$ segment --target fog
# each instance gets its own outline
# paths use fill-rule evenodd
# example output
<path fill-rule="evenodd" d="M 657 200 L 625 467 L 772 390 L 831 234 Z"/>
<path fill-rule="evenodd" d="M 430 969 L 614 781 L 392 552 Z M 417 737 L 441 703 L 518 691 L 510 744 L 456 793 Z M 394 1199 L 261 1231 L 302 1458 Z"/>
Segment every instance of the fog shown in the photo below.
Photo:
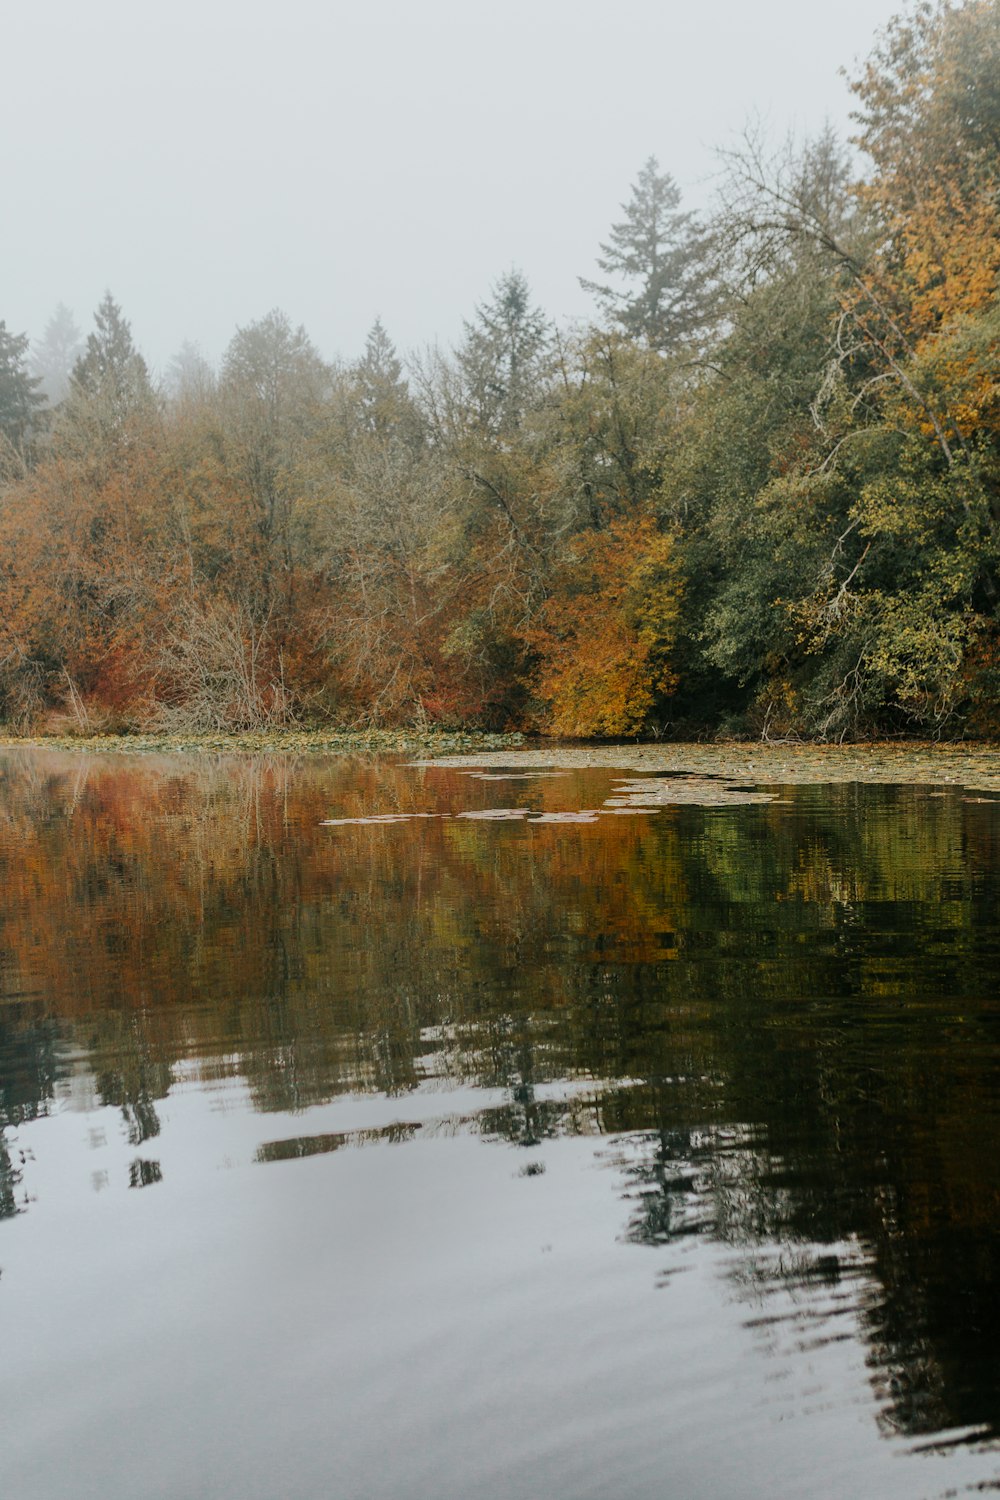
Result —
<path fill-rule="evenodd" d="M 726 0 L 686 6 L 671 0 L 621 0 L 615 8 L 589 0 L 511 0 L 489 6 L 477 0 L 370 0 L 365 6 L 309 0 L 177 0 L 165 9 L 113 0 L 55 0 L 43 7 L 5 7 L 6 64 L 2 108 L 4 231 L 0 240 L 0 319 L 37 339 L 60 299 L 85 333 L 104 288 L 112 289 L 152 365 L 162 370 L 184 340 L 197 340 L 208 359 L 218 358 L 234 331 L 277 305 L 303 324 L 325 356 L 357 354 L 377 313 L 400 348 L 458 338 L 462 322 L 499 274 L 514 264 L 525 270 L 537 301 L 557 320 L 586 317 L 591 305 L 576 277 L 593 274 L 595 254 L 645 157 L 655 153 L 695 208 L 710 201 L 717 147 L 731 142 L 751 114 L 762 113 L 776 137 L 832 124 L 847 135 L 851 97 L 840 71 L 868 53 L 876 29 L 901 8 L 896 0 L 844 0 L 835 7 L 794 0 Z"/>

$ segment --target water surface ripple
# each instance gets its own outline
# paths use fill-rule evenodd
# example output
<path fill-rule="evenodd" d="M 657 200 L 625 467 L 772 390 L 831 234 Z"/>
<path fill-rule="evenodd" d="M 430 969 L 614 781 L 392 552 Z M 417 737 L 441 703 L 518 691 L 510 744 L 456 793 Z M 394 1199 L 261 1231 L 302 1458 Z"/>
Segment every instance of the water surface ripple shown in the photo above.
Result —
<path fill-rule="evenodd" d="M 5 1487 L 20 1499 L 424 1500 L 875 1497 L 917 1499 L 1000 1491 L 1000 913 L 1000 807 L 987 779 L 864 781 L 715 772 L 694 753 L 676 765 L 404 764 L 402 760 L 312 756 L 107 756 L 16 749 L 0 752 L 0 1319 Z"/>

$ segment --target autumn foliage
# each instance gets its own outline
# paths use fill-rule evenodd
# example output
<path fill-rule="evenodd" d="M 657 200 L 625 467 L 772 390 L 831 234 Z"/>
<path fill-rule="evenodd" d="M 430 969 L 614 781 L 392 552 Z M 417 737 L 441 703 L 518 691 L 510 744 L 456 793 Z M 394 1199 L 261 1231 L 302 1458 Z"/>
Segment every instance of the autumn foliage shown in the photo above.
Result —
<path fill-rule="evenodd" d="M 539 658 L 538 692 L 547 710 L 546 723 L 555 734 L 584 737 L 638 735 L 647 727 L 658 704 L 677 684 L 669 662 L 679 615 L 679 578 L 670 538 L 658 533 L 651 519 L 614 522 L 606 531 L 584 531 L 573 542 L 566 559 L 553 574 L 552 592 L 539 611 L 528 638 Z"/>
<path fill-rule="evenodd" d="M 157 390 L 110 294 L 56 408 L 43 413 L 21 335 L 0 337 L 0 719 L 27 727 L 209 730 L 309 723 L 517 726 L 568 736 L 641 736 L 679 727 L 829 738 L 888 730 L 950 733 L 993 722 L 1000 588 L 1000 0 L 920 6 L 885 29 L 853 85 L 862 180 L 832 135 L 770 158 L 753 136 L 738 154 L 709 225 L 679 210 L 677 185 L 649 158 L 598 263 L 618 285 L 592 283 L 606 325 L 560 334 L 533 304 L 525 277 L 509 271 L 472 315 L 458 349 L 402 363 L 379 322 L 357 361 L 331 365 L 279 311 L 237 331 L 217 372 L 189 349 Z"/>

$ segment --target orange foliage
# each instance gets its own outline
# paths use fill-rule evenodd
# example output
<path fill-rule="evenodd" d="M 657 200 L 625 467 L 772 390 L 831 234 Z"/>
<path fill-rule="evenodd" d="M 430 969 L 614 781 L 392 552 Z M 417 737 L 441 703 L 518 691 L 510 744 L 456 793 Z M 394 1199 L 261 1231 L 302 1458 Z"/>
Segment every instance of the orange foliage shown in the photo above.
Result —
<path fill-rule="evenodd" d="M 996 338 L 988 350 L 969 353 L 964 335 L 969 321 L 989 314 L 1000 291 L 1000 149 L 996 123 L 1000 106 L 1000 11 L 993 0 L 972 0 L 961 7 L 921 5 L 911 17 L 894 20 L 853 90 L 861 101 L 859 142 L 873 159 L 876 172 L 857 190 L 862 201 L 872 208 L 888 233 L 867 291 L 860 293 L 851 309 L 870 333 L 877 324 L 879 338 L 901 358 L 913 360 L 923 405 L 918 408 L 915 385 L 902 405 L 916 425 L 929 435 L 965 438 L 996 413 Z"/>
<path fill-rule="evenodd" d="M 553 579 L 552 592 L 527 638 L 539 656 L 539 691 L 548 708 L 548 727 L 553 733 L 578 736 L 638 734 L 646 727 L 660 697 L 672 691 L 677 682 L 668 662 L 679 614 L 680 585 L 670 537 L 658 533 L 650 518 L 617 522 L 605 531 L 587 531 L 574 539 L 568 557 Z"/>
<path fill-rule="evenodd" d="M 954 186 L 941 184 L 929 189 L 920 202 L 904 214 L 900 229 L 902 276 L 909 290 L 909 317 L 919 349 L 926 338 L 960 318 L 982 311 L 996 296 L 1000 274 L 1000 207 L 996 199 L 996 185 L 991 182 L 987 191 L 977 185 L 969 196 Z"/>

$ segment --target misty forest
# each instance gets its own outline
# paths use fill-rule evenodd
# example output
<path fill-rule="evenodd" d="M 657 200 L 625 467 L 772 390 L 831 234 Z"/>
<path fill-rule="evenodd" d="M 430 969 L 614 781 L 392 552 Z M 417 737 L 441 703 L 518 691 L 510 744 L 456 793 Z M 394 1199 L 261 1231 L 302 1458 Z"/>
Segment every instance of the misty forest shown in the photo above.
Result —
<path fill-rule="evenodd" d="M 521 269 L 484 268 L 484 291 L 456 348 L 403 356 L 377 321 L 359 358 L 329 363 L 279 309 L 237 329 L 217 369 L 186 343 L 159 382 L 152 378 L 127 314 L 109 290 L 86 332 L 61 304 L 44 330 L 0 329 L 0 719 L 19 730 L 194 732 L 306 725 L 486 727 L 585 737 L 713 733 L 844 739 L 876 734 L 995 735 L 1000 729 L 1000 0 L 974 0 L 959 7 L 924 5 L 889 27 L 853 78 L 855 137 L 780 144 L 755 126 L 722 152 L 711 211 L 689 212 L 663 158 L 644 162 L 601 246 L 580 246 L 580 273 L 593 302 L 590 326 L 554 327 Z"/>

